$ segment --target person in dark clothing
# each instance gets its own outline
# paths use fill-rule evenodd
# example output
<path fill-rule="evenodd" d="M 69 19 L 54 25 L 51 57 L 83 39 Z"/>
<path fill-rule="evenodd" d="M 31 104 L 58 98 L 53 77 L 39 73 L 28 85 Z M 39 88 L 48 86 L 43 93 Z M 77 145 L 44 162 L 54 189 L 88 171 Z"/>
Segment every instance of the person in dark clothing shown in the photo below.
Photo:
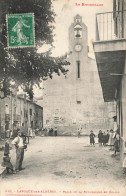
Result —
<path fill-rule="evenodd" d="M 4 156 L 8 156 L 10 153 L 9 144 L 8 140 L 6 140 L 4 150 Z"/>
<path fill-rule="evenodd" d="M 50 128 L 49 132 L 49 136 L 53 136 L 53 128 Z"/>
<path fill-rule="evenodd" d="M 26 142 L 28 133 L 28 131 L 24 123 L 22 123 L 22 125 L 18 131 L 21 131 L 22 133 L 22 137 L 23 137 L 25 142 Z M 29 136 L 28 138 L 28 144 L 29 142 Z"/>
<path fill-rule="evenodd" d="M 99 147 L 102 146 L 103 138 L 103 134 L 101 130 L 100 129 L 98 136 Z"/>
<path fill-rule="evenodd" d="M 14 171 L 12 163 L 11 163 L 9 155 L 7 157 L 7 155 L 3 157 L 3 159 L 2 166 L 5 167 L 6 167 L 5 173 L 4 174 L 14 173 Z"/>
<path fill-rule="evenodd" d="M 13 168 L 13 166 L 10 160 L 9 154 L 10 154 L 9 144 L 8 139 L 5 143 L 4 152 L 3 161 L 1 165 L 2 167 L 7 168 L 3 171 L 2 176 L 3 177 L 7 174 L 11 173 L 12 174 L 16 173 L 15 172 Z"/>
<path fill-rule="evenodd" d="M 13 140 L 16 136 L 17 138 L 18 132 L 18 128 L 15 126 L 14 126 L 12 134 L 12 135 Z"/>
<path fill-rule="evenodd" d="M 54 130 L 54 135 L 57 136 L 57 127 L 55 127 Z"/>
<path fill-rule="evenodd" d="M 109 130 L 107 130 L 106 139 L 106 144 L 108 144 L 109 138 Z"/>
<path fill-rule="evenodd" d="M 56 137 L 57 135 L 57 131 L 56 129 L 54 133 L 55 135 Z"/>
<path fill-rule="evenodd" d="M 92 146 L 93 145 L 94 147 L 95 141 L 94 139 L 95 135 L 91 129 L 90 133 L 89 138 L 90 136 L 90 145 Z"/>
<path fill-rule="evenodd" d="M 103 136 L 103 146 L 106 146 L 106 133 L 104 131 Z"/>

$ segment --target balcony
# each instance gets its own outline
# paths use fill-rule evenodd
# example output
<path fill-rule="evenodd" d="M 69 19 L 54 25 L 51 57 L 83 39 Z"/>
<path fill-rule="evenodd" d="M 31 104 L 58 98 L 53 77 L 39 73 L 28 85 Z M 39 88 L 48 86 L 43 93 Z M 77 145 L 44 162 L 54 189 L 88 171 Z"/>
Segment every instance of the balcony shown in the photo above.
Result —
<path fill-rule="evenodd" d="M 125 24 L 126 14 L 126 10 L 122 10 L 124 11 L 107 12 L 103 13 L 97 13 L 96 16 L 96 41 L 111 40 L 119 39 L 123 39 L 125 36 Z"/>
<path fill-rule="evenodd" d="M 115 99 L 117 90 L 118 90 L 123 72 L 125 61 L 126 41 L 126 10 L 122 10 L 124 11 L 120 11 L 100 13 L 96 14 L 96 41 L 93 43 L 96 60 L 97 65 L 100 79 L 103 93 L 104 101 L 107 102 L 112 101 Z"/>

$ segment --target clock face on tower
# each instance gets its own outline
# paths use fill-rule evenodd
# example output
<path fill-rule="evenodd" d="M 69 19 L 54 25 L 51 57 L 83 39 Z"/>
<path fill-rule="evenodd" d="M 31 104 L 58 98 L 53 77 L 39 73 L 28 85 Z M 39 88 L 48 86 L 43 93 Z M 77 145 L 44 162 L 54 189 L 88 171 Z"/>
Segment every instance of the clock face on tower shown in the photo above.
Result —
<path fill-rule="evenodd" d="M 75 50 L 76 52 L 80 52 L 82 50 L 82 46 L 80 44 L 76 44 L 75 46 Z"/>

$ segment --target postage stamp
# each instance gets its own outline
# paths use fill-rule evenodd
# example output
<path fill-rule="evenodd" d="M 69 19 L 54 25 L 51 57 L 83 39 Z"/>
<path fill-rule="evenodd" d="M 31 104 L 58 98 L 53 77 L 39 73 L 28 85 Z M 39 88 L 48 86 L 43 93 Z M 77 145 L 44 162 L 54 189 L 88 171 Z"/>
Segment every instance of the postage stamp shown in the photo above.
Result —
<path fill-rule="evenodd" d="M 26 13 L 22 14 L 10 14 L 6 15 L 7 29 L 7 38 L 8 36 L 7 43 L 9 48 L 26 47 L 34 47 L 35 45 L 35 39 L 34 22 L 34 13 Z"/>

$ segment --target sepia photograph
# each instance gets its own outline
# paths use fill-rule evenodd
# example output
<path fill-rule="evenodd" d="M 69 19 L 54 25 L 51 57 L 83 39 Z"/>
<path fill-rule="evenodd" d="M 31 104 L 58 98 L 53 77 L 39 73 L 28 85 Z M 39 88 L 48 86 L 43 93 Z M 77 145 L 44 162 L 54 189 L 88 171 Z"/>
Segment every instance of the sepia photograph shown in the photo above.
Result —
<path fill-rule="evenodd" d="M 126 192 L 126 79 L 126 0 L 0 0 L 0 196 L 113 196 L 125 196 Z"/>

